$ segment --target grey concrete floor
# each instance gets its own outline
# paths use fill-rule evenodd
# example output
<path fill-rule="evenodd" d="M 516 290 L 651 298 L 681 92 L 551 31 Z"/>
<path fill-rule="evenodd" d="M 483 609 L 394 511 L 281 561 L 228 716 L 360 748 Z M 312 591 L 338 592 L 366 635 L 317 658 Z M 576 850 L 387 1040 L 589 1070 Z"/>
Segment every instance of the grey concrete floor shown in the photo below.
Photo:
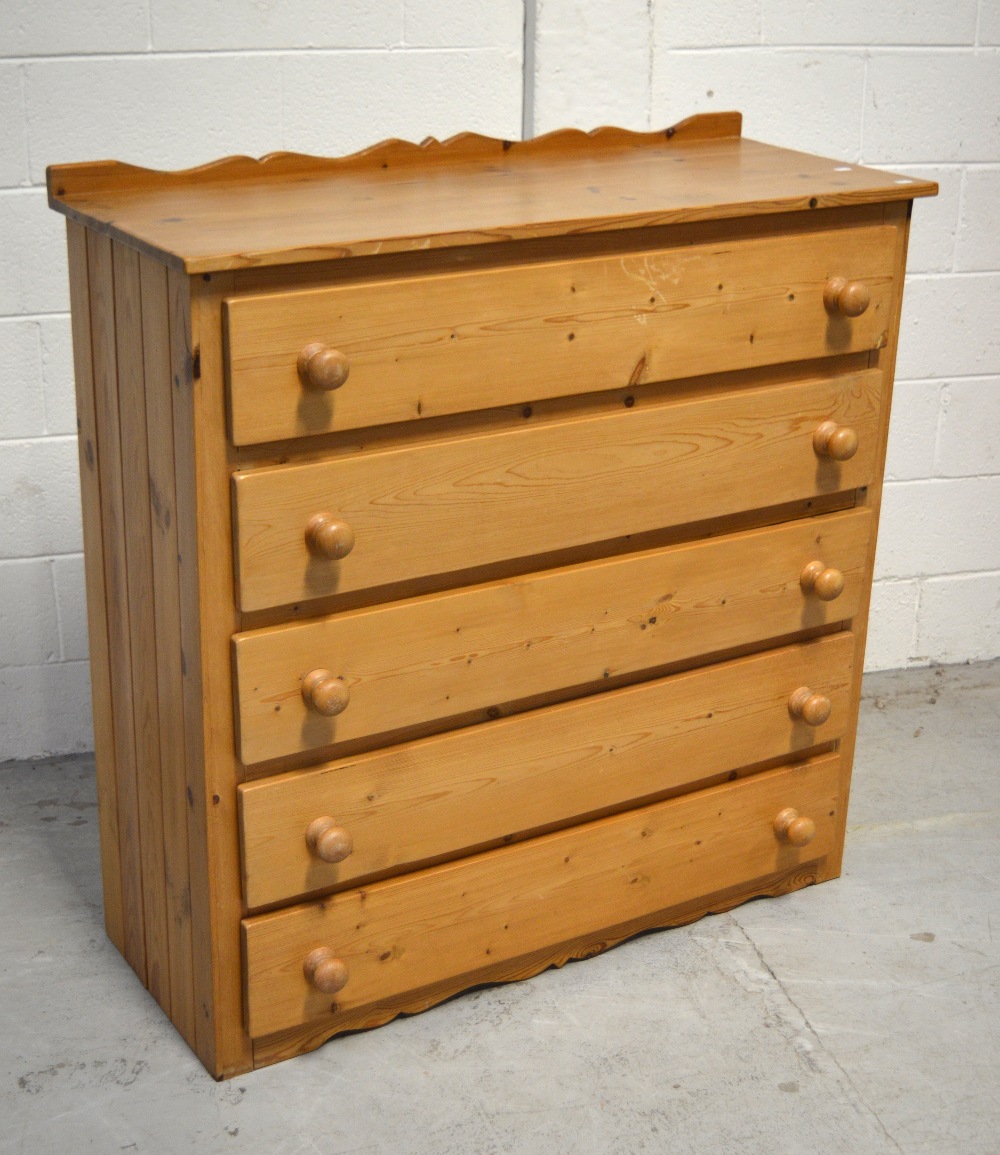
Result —
<path fill-rule="evenodd" d="M 332 1042 L 307 1056 L 219 1085 L 209 1078 L 102 934 L 93 764 L 84 757 L 0 766 L 0 1153 L 115 1152 L 417 1153 L 448 1155 L 669 1152 L 720 1155 L 864 1155 L 885 1152 L 995 1155 L 1000 1149 L 1000 768 L 1000 663 L 871 676 L 866 685 L 843 878 L 783 898 L 758 901 L 681 929 L 645 935 L 594 959 L 520 983 L 472 992 L 421 1015 Z"/>

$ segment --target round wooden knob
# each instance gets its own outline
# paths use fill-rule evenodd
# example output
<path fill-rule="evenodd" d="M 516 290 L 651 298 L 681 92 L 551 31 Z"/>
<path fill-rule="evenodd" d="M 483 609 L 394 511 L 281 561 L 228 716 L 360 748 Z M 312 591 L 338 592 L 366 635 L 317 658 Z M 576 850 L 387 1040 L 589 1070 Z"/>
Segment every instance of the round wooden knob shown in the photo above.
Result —
<path fill-rule="evenodd" d="M 816 826 L 814 821 L 807 817 L 801 816 L 795 808 L 788 807 L 780 811 L 774 820 L 773 826 L 778 837 L 794 846 L 805 846 L 812 841 L 816 833 Z"/>
<path fill-rule="evenodd" d="M 333 817 L 323 816 L 313 820 L 307 829 L 306 840 L 311 852 L 320 859 L 331 864 L 339 863 L 348 857 L 353 851 L 353 838 L 346 829 L 338 825 Z"/>
<path fill-rule="evenodd" d="M 347 556 L 355 545 L 355 534 L 350 525 L 328 513 L 323 512 L 313 515 L 308 521 L 305 535 L 308 548 L 313 554 L 328 560 L 339 560 Z"/>
<path fill-rule="evenodd" d="M 821 601 L 833 601 L 843 592 L 845 581 L 843 573 L 836 568 L 828 567 L 821 560 L 814 560 L 805 567 L 800 576 L 800 585 L 805 593 L 813 592 Z"/>
<path fill-rule="evenodd" d="M 341 387 L 346 381 L 349 375 L 350 367 L 347 357 L 339 351 L 322 343 L 311 343 L 303 348 L 298 357 L 298 371 L 301 378 L 306 384 L 316 389 L 335 390 Z"/>
<path fill-rule="evenodd" d="M 789 699 L 788 708 L 793 717 L 798 718 L 812 726 L 820 726 L 829 719 L 832 709 L 832 704 L 829 698 L 823 695 L 814 693 L 810 688 L 803 686 L 794 691 Z"/>
<path fill-rule="evenodd" d="M 302 683 L 302 696 L 307 706 L 319 714 L 326 716 L 336 716 L 346 708 L 350 698 L 349 689 L 345 681 L 325 669 L 315 669 L 305 676 Z"/>
<path fill-rule="evenodd" d="M 303 969 L 307 981 L 316 989 L 326 994 L 335 994 L 345 986 L 349 978 L 349 972 L 345 963 L 334 955 L 333 951 L 326 947 L 321 947 L 312 951 L 305 959 Z"/>
<path fill-rule="evenodd" d="M 827 283 L 824 290 L 824 303 L 829 312 L 838 312 L 844 316 L 853 318 L 862 315 L 870 305 L 871 294 L 867 285 L 860 281 L 849 281 L 845 278 L 835 277 Z"/>
<path fill-rule="evenodd" d="M 832 420 L 823 422 L 814 432 L 813 441 L 814 451 L 821 457 L 825 456 L 837 461 L 846 461 L 855 455 L 859 446 L 858 434 L 851 427 L 841 426 Z"/>

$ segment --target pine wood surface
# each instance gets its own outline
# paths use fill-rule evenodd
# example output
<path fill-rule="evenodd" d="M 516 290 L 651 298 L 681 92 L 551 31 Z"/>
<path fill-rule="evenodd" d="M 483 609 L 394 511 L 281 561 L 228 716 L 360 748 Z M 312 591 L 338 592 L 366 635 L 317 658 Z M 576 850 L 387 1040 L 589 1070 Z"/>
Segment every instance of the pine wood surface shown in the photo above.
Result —
<path fill-rule="evenodd" d="M 239 596 L 247 611 L 598 541 L 622 533 L 636 533 L 867 485 L 874 465 L 881 382 L 878 372 L 868 372 L 659 404 L 645 402 L 588 416 L 337 457 L 315 463 L 283 465 L 238 473 L 234 478 Z M 306 532 L 311 516 L 331 512 L 351 527 L 356 543 L 344 560 L 328 561 L 309 551 Z M 818 458 L 812 441 L 815 429 L 830 417 L 858 432 L 860 450 L 846 463 Z"/>
<path fill-rule="evenodd" d="M 481 708 L 495 707 L 561 686 L 588 686 L 628 671 L 650 670 L 691 656 L 849 618 L 855 613 L 870 542 L 870 521 L 865 513 L 848 512 L 585 564 L 235 636 L 234 641 L 241 757 L 248 764 Z M 302 679 L 315 669 L 326 669 L 345 682 L 351 697 L 346 709 L 336 717 L 325 717 L 308 708 L 302 695 Z M 844 594 L 830 604 L 802 591 L 799 574 L 817 556 L 845 573 Z"/>
<path fill-rule="evenodd" d="M 235 157 L 183 173 L 154 173 L 113 162 L 48 168 L 49 205 L 98 231 L 107 232 L 190 274 L 379 253 L 860 204 L 935 194 L 936 184 L 851 165 L 741 139 L 739 113 L 696 117 L 661 132 L 635 134 L 603 129 L 591 134 L 569 132 L 525 142 L 492 141 L 464 135 L 445 143 L 385 142 L 357 158 L 340 160 L 277 155 L 258 162 Z"/>
<path fill-rule="evenodd" d="M 332 1013 L 292 1028 L 253 1039 L 254 1067 L 263 1067 L 315 1049 L 333 1037 L 344 1032 L 381 1026 L 397 1017 L 422 1012 L 463 991 L 485 984 L 526 980 L 551 967 L 561 967 L 570 962 L 592 958 L 638 934 L 648 931 L 685 925 L 712 913 L 722 913 L 754 898 L 783 895 L 816 883 L 826 860 L 790 867 L 771 876 L 749 880 L 664 910 L 626 920 L 602 931 L 585 933 L 568 942 L 546 946 L 510 961 L 494 962 L 474 972 L 449 978 L 351 1011 Z"/>
<path fill-rule="evenodd" d="M 322 900 L 245 920 L 248 1030 L 255 1036 L 269 1034 L 330 1013 L 348 1011 L 542 948 L 686 902 L 705 894 L 819 859 L 831 850 L 837 801 L 837 754 L 762 774 L 362 888 L 332 895 Z M 333 999 L 309 987 L 302 971 L 307 954 L 324 945 L 348 966 L 349 981 Z M 777 838 L 772 822 L 781 809 L 790 805 L 816 821 L 816 839 L 802 849 Z"/>
<path fill-rule="evenodd" d="M 860 228 L 671 247 L 620 254 L 339 285 L 327 288 L 235 298 L 226 304 L 232 437 L 237 444 L 267 441 L 669 379 L 873 348 L 886 340 L 885 322 L 892 296 L 893 228 Z M 327 345 L 350 370 L 343 384 L 331 391 L 303 383 L 298 362 L 302 349 Z M 859 317 L 834 316 L 824 302 L 824 292 L 832 277 L 864 284 L 871 300 Z"/>
<path fill-rule="evenodd" d="M 246 902 L 253 909 L 324 889 L 340 888 L 379 873 L 409 870 L 444 855 L 454 855 L 633 802 L 840 738 L 849 722 L 848 701 L 854 638 L 848 632 L 684 673 L 383 750 L 310 770 L 243 785 L 239 790 Z M 350 835 L 354 848 L 342 862 L 327 864 L 310 851 L 305 834 L 311 822 L 327 814 Z M 828 721 L 814 727 L 795 721 L 788 713 L 789 696 L 802 684 L 824 693 L 833 705 Z"/>
<path fill-rule="evenodd" d="M 110 544 L 104 537 L 99 461 L 101 453 L 92 346 L 90 292 L 86 230 L 71 219 L 67 223 L 68 256 L 85 569 L 85 577 L 100 838 L 104 921 L 108 936 L 120 952 L 125 955 L 125 912 L 123 908 L 122 854 L 119 838 L 118 759 L 115 743 L 114 703 L 112 681 L 106 569 Z"/>

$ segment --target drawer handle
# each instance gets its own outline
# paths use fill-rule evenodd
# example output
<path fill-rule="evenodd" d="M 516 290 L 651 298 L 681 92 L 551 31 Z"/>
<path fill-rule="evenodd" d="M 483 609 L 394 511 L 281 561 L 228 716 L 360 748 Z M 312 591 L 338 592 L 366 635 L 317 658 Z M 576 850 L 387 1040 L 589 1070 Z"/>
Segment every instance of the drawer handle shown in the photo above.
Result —
<path fill-rule="evenodd" d="M 314 515 L 308 521 L 305 536 L 308 547 L 312 553 L 328 560 L 339 560 L 347 556 L 355 545 L 355 534 L 350 525 L 323 511 Z"/>
<path fill-rule="evenodd" d="M 310 343 L 302 349 L 298 357 L 298 371 L 301 378 L 305 383 L 313 388 L 332 391 L 341 387 L 348 379 L 350 368 L 348 358 L 342 352 L 322 343 Z"/>
<path fill-rule="evenodd" d="M 330 717 L 340 714 L 347 707 L 350 697 L 349 688 L 343 679 L 324 669 L 315 669 L 305 676 L 302 683 L 302 697 L 309 708 L 322 715 Z"/>
<path fill-rule="evenodd" d="M 859 446 L 859 439 L 855 430 L 847 426 L 841 426 L 829 419 L 819 425 L 813 434 L 813 446 L 817 455 L 839 461 L 846 461 L 855 455 Z"/>
<path fill-rule="evenodd" d="M 800 576 L 800 586 L 805 593 L 814 593 L 821 601 L 831 601 L 836 599 L 843 591 L 845 584 L 844 574 L 836 568 L 826 566 L 822 560 L 814 560 L 807 564 Z"/>
<path fill-rule="evenodd" d="M 832 704 L 829 698 L 823 695 L 815 693 L 808 687 L 802 686 L 795 690 L 789 699 L 788 704 L 789 711 L 794 718 L 800 719 L 811 726 L 820 726 L 828 720 L 832 711 Z"/>
<path fill-rule="evenodd" d="M 345 986 L 349 978 L 349 971 L 344 961 L 336 957 L 333 951 L 326 947 L 320 947 L 310 952 L 304 961 L 303 969 L 306 979 L 315 989 L 326 994 L 335 994 Z"/>
<path fill-rule="evenodd" d="M 794 846 L 805 846 L 812 841 L 816 833 L 816 826 L 813 820 L 800 814 L 795 808 L 789 807 L 781 810 L 775 818 L 773 825 L 775 832 L 781 840 L 785 841 Z"/>
<path fill-rule="evenodd" d="M 333 864 L 341 862 L 353 852 L 353 839 L 349 832 L 328 815 L 314 819 L 309 825 L 306 834 L 306 840 L 312 854 L 325 862 Z"/>
<path fill-rule="evenodd" d="M 834 313 L 838 312 L 844 316 L 853 318 L 862 315 L 870 305 L 871 297 L 870 288 L 862 281 L 850 281 L 842 277 L 836 277 L 828 281 L 824 289 L 824 303 L 828 311 Z"/>

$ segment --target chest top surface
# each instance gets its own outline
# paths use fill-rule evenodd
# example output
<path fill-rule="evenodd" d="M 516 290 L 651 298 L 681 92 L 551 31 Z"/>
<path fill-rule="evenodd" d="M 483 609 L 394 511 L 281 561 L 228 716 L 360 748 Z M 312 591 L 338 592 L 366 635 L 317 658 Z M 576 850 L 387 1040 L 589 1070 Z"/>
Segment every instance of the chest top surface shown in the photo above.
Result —
<path fill-rule="evenodd" d="M 155 171 L 115 161 L 50 166 L 47 175 L 51 207 L 190 274 L 356 256 L 893 201 L 935 194 L 935 184 L 743 139 L 738 112 L 698 115 L 659 132 L 635 133 L 620 129 L 566 130 L 518 143 L 469 134 L 415 144 L 393 139 L 341 159 L 275 152 L 260 160 L 234 156 L 197 168 L 174 172 Z"/>

